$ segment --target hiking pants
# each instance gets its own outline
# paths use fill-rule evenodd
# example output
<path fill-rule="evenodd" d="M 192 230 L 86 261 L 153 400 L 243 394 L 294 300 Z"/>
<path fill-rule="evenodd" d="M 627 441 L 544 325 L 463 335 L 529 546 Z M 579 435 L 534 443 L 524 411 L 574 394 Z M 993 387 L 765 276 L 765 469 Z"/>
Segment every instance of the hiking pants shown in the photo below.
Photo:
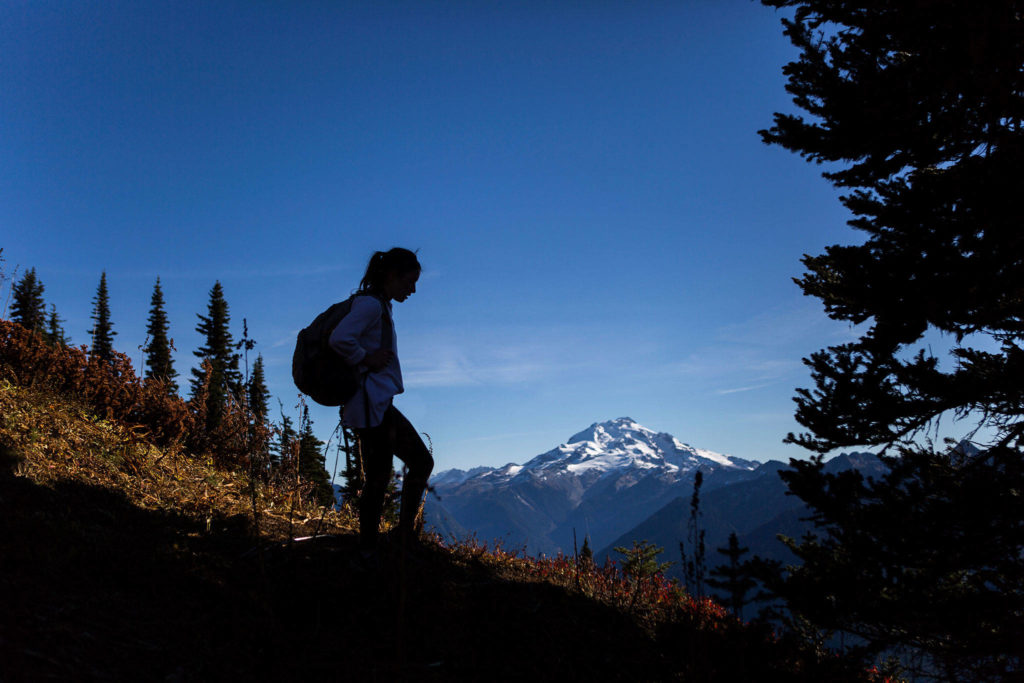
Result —
<path fill-rule="evenodd" d="M 375 427 L 357 430 L 364 474 L 364 486 L 360 506 L 360 544 L 363 549 L 373 549 L 376 545 L 381 517 L 392 468 L 392 456 L 396 456 L 404 462 L 407 469 L 402 488 L 399 533 L 403 540 L 413 538 L 415 521 L 426 486 L 434 465 L 433 458 L 414 427 L 400 411 L 392 405 L 386 409 L 381 424 Z"/>

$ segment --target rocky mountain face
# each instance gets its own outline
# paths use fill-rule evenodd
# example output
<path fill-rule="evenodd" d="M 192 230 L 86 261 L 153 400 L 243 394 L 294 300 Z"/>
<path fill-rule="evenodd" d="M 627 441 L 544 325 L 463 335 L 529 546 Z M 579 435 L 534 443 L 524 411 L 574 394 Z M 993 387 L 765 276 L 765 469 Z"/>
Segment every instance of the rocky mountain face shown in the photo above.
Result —
<path fill-rule="evenodd" d="M 677 498 L 689 496 L 696 471 L 703 471 L 706 492 L 747 479 L 759 468 L 757 463 L 690 446 L 667 434 L 647 429 L 628 417 L 595 424 L 569 438 L 567 442 L 520 465 L 510 464 L 500 468 L 476 468 L 468 472 L 453 470 L 439 473 L 431 480 L 436 496 L 428 496 L 426 506 L 427 522 L 442 531 L 459 527 L 470 531 L 483 541 L 501 540 L 507 547 L 522 547 L 530 554 L 572 553 L 574 541 L 579 545 L 589 536 L 591 548 L 602 548 Z"/>

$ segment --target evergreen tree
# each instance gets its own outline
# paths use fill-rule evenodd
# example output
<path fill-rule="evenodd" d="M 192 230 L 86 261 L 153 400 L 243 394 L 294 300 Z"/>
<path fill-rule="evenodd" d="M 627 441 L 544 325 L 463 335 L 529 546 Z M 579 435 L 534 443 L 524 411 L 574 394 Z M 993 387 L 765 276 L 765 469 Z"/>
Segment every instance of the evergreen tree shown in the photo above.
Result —
<path fill-rule="evenodd" d="M 821 457 L 793 463 L 786 483 L 812 510 L 816 533 L 791 546 L 802 562 L 773 586 L 792 610 L 822 628 L 860 635 L 876 651 L 907 648 L 923 656 L 927 673 L 952 680 L 1001 680 L 1020 670 L 1024 637 L 1024 457 L 1024 277 L 1024 232 L 1020 228 L 1020 199 L 1024 191 L 1024 4 L 1018 0 L 953 0 L 941 3 L 863 3 L 816 0 L 763 0 L 768 6 L 796 8 L 784 29 L 801 55 L 784 69 L 794 100 L 810 117 L 778 113 L 763 139 L 829 165 L 825 177 L 847 193 L 840 199 L 853 215 L 850 225 L 866 235 L 862 243 L 827 247 L 823 255 L 803 257 L 807 271 L 799 283 L 805 294 L 820 298 L 830 318 L 868 326 L 856 341 L 819 351 L 806 360 L 815 387 L 798 390 L 796 420 L 808 431 L 787 439 L 819 454 L 845 447 L 880 446 L 897 453 L 886 476 L 870 482 L 854 471 L 825 475 Z M 986 440 L 973 456 L 955 442 L 929 439 L 941 425 L 955 435 Z M 947 364 L 932 353 L 929 341 L 935 333 L 946 336 L 952 349 Z"/>
<path fill-rule="evenodd" d="M 43 298 L 44 287 L 37 277 L 36 271 L 34 267 L 26 271 L 20 281 L 14 284 L 12 291 L 11 319 L 31 331 L 46 333 L 47 319 L 45 305 Z"/>
<path fill-rule="evenodd" d="M 740 547 L 736 533 L 732 532 L 729 537 L 727 547 L 717 548 L 717 552 L 727 557 L 728 564 L 720 565 L 710 571 L 711 578 L 707 579 L 707 584 L 723 591 L 728 595 L 729 605 L 737 617 L 742 619 L 743 608 L 749 603 L 748 593 L 756 587 L 757 582 L 751 575 L 749 569 L 741 559 L 750 549 L 746 547 Z"/>
<path fill-rule="evenodd" d="M 111 362 L 113 358 L 113 337 L 117 334 L 113 329 L 111 319 L 109 303 L 109 295 L 106 278 L 105 271 L 101 275 L 96 295 L 93 300 L 93 311 L 91 317 L 94 323 L 93 328 L 88 332 L 91 336 L 90 356 L 105 362 Z"/>
<path fill-rule="evenodd" d="M 260 423 L 264 423 L 268 420 L 270 394 L 267 388 L 265 378 L 264 363 L 261 353 L 253 364 L 252 373 L 247 386 L 248 406 L 255 420 Z"/>
<path fill-rule="evenodd" d="M 146 331 L 148 336 L 149 342 L 146 348 L 146 378 L 166 381 L 169 393 L 177 393 L 178 386 L 174 379 L 178 374 L 173 365 L 172 351 L 173 343 L 168 334 L 169 330 L 169 325 L 165 309 L 165 303 L 159 277 L 155 283 L 151 298 L 150 309 Z"/>
<path fill-rule="evenodd" d="M 49 315 L 47 321 L 47 341 L 54 346 L 66 346 L 70 343 L 70 339 L 66 334 L 62 324 L 65 321 L 58 316 L 55 305 L 51 304 Z"/>
<path fill-rule="evenodd" d="M 252 373 L 246 387 L 248 407 L 250 411 L 254 434 L 258 427 L 269 427 L 269 405 L 270 395 L 266 385 L 263 358 L 259 354 L 253 365 Z M 264 472 L 271 464 L 272 444 L 267 440 L 254 451 L 253 466 Z M 256 443 L 255 438 L 250 441 Z"/>
<path fill-rule="evenodd" d="M 299 436 L 299 473 L 302 478 L 314 485 L 312 497 L 318 502 L 323 505 L 331 504 L 333 500 L 333 492 L 326 469 L 324 454 L 321 450 L 324 444 L 313 433 L 313 423 L 309 417 L 308 406 L 304 406 Z"/>
<path fill-rule="evenodd" d="M 625 575 L 638 582 L 663 572 L 671 566 L 672 562 L 658 562 L 657 558 L 659 554 L 663 552 L 663 548 L 644 540 L 638 542 L 634 540 L 632 548 L 620 547 L 615 547 L 614 550 L 623 556 L 622 570 Z"/>
<path fill-rule="evenodd" d="M 593 551 L 589 543 L 589 536 L 585 536 L 583 545 L 580 551 L 580 562 L 585 567 L 594 567 Z"/>
<path fill-rule="evenodd" d="M 205 373 L 202 367 L 202 361 L 208 361 L 210 369 L 209 387 L 206 410 L 206 425 L 209 430 L 220 424 L 227 402 L 231 396 L 241 398 L 242 378 L 239 369 L 240 355 L 234 352 L 234 346 L 229 328 L 230 322 L 229 307 L 224 297 L 222 285 L 217 281 L 210 291 L 207 316 L 197 315 L 200 321 L 195 330 L 204 337 L 205 344 L 193 353 L 200 361 L 200 367 L 192 369 L 193 378 L 191 382 L 193 396 L 197 393 L 205 380 Z"/>
<path fill-rule="evenodd" d="M 292 420 L 288 416 L 284 414 L 282 409 L 281 416 L 281 423 L 276 442 L 271 445 L 271 466 L 280 470 L 286 469 L 292 464 L 293 452 L 293 444 L 297 443 L 299 435 L 295 432 Z"/>

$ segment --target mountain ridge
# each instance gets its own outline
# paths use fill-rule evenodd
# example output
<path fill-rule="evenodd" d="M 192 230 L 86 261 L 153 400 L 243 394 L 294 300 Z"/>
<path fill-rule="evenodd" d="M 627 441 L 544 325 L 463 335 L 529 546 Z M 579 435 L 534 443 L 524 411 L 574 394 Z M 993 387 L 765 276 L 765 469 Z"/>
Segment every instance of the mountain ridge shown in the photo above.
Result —
<path fill-rule="evenodd" d="M 520 464 L 511 463 L 499 468 L 443 471 L 430 480 L 440 501 L 427 501 L 428 520 L 436 519 L 442 510 L 464 528 L 474 530 L 485 539 L 497 539 L 534 553 L 572 552 L 574 541 L 588 535 L 593 546 L 616 536 L 687 490 L 697 470 L 703 471 L 711 487 L 757 468 L 757 463 L 686 444 L 670 434 L 649 429 L 627 416 L 595 423 L 571 436 L 567 441 Z"/>

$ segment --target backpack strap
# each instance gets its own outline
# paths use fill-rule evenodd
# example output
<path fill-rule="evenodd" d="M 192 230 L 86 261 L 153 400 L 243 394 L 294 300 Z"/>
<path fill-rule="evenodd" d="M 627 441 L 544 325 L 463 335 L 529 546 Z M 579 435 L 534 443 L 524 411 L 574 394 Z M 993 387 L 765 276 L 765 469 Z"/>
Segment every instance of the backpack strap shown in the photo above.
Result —
<path fill-rule="evenodd" d="M 381 348 L 394 350 L 394 331 L 393 322 L 387 300 L 380 297 L 376 297 L 380 303 L 382 310 L 382 331 Z"/>

